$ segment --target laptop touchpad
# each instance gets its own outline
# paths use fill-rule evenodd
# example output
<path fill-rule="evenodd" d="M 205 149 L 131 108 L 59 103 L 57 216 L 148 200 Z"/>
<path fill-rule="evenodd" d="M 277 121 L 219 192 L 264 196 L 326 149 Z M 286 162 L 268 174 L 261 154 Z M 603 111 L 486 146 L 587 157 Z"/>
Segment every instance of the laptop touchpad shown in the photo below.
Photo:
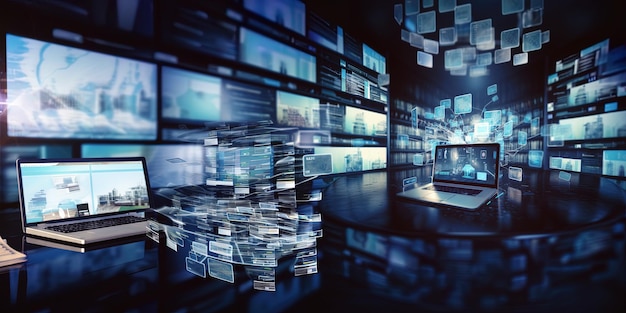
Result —
<path fill-rule="evenodd" d="M 447 194 L 441 193 L 434 192 L 430 193 L 425 193 L 420 195 L 420 198 L 431 201 L 436 202 L 440 202 L 448 199 L 455 195 L 451 194 Z"/>

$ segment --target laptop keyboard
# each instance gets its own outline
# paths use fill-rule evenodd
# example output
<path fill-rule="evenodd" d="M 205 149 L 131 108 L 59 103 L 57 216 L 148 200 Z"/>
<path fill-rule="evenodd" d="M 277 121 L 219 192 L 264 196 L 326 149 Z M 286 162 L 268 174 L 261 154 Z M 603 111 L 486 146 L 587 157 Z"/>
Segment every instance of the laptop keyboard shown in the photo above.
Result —
<path fill-rule="evenodd" d="M 480 193 L 482 191 L 481 190 L 466 188 L 457 187 L 445 186 L 440 186 L 433 185 L 423 188 L 426 190 L 430 190 L 447 192 L 466 195 L 474 196 Z"/>
<path fill-rule="evenodd" d="M 120 217 L 89 221 L 73 223 L 71 224 L 55 225 L 47 227 L 47 229 L 51 230 L 65 233 L 69 233 L 87 230 L 100 228 L 121 225 L 129 224 L 137 222 L 145 221 L 146 219 L 142 217 L 134 216 L 124 216 Z"/>

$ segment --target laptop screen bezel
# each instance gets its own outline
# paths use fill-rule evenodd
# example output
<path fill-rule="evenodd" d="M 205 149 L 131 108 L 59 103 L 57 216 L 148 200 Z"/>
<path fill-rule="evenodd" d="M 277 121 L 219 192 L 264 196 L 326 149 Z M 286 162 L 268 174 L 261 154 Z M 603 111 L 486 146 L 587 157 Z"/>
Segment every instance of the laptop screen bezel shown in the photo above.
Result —
<path fill-rule="evenodd" d="M 152 208 L 154 203 L 147 167 L 146 161 L 144 157 L 110 157 L 106 158 L 64 158 L 42 159 L 16 159 L 16 165 L 19 203 L 23 231 L 26 227 L 35 226 L 39 224 L 64 223 L 83 219 L 98 218 L 115 215 L 133 213 L 138 213 L 145 212 L 148 208 Z M 59 219 L 42 221 L 28 222 L 26 214 L 27 213 L 22 176 L 22 165 L 29 164 L 42 164 L 65 163 L 74 163 L 78 164 L 93 163 L 99 162 L 141 162 L 143 169 L 144 180 L 146 185 L 148 200 L 148 205 L 145 207 L 128 210 L 111 212 L 94 215 L 71 217 Z"/>
<path fill-rule="evenodd" d="M 487 143 L 465 144 L 457 144 L 437 145 L 435 148 L 435 153 L 433 157 L 432 174 L 432 182 L 435 183 L 460 184 L 463 185 L 483 187 L 498 188 L 499 184 L 500 162 L 500 143 Z M 473 149 L 484 147 L 496 151 L 495 175 L 494 184 L 487 183 L 473 182 L 467 181 L 449 180 L 436 177 L 435 168 L 437 161 L 436 155 L 437 156 L 439 151 L 446 148 L 465 148 L 468 147 L 475 148 Z"/>

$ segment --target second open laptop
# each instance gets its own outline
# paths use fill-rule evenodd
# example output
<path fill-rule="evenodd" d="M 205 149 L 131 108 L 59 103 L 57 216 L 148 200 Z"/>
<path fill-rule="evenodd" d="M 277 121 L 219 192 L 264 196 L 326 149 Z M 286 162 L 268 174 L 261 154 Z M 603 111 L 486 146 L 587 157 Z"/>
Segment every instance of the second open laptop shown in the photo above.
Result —
<path fill-rule="evenodd" d="M 476 209 L 495 197 L 498 191 L 499 171 L 500 147 L 499 143 L 479 143 L 477 144 L 440 145 L 435 147 L 433 159 L 433 171 L 432 182 L 423 186 L 418 186 L 412 189 L 405 190 L 397 194 L 401 198 L 467 209 Z"/>
<path fill-rule="evenodd" d="M 99 158 L 55 159 L 20 159 L 16 161 L 22 228 L 25 235 L 78 245 L 88 245 L 145 234 L 147 223 L 144 213 L 152 204 L 150 187 L 145 159 L 141 157 L 135 158 Z"/>

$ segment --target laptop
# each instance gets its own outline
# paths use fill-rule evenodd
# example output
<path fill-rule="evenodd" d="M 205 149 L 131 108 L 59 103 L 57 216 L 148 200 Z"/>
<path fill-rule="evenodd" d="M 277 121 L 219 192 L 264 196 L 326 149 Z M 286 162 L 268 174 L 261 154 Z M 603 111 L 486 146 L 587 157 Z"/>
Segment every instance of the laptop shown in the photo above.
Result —
<path fill-rule="evenodd" d="M 500 147 L 499 143 L 481 143 L 473 144 L 439 145 L 435 147 L 433 162 L 433 174 L 431 183 L 403 191 L 397 194 L 401 198 L 447 206 L 469 209 L 476 209 L 495 197 L 498 192 Z"/>
<path fill-rule="evenodd" d="M 68 159 L 18 159 L 16 162 L 22 229 L 26 236 L 33 236 L 75 245 L 88 245 L 146 234 L 147 223 L 144 213 L 152 205 L 146 162 L 142 156 L 134 158 L 90 158 Z"/>

